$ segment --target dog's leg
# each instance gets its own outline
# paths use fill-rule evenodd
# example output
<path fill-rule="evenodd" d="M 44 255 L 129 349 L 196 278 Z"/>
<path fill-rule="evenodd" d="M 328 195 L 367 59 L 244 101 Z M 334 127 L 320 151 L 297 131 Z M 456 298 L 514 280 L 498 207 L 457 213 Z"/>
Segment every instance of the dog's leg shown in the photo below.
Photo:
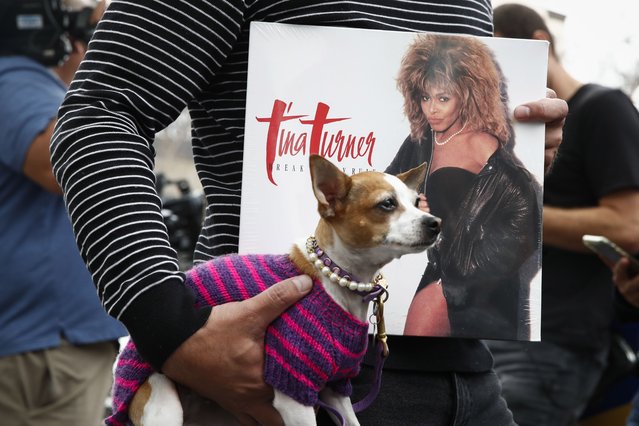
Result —
<path fill-rule="evenodd" d="M 325 387 L 320 393 L 320 398 L 324 403 L 340 413 L 343 417 L 345 426 L 359 426 L 360 424 L 355 414 L 350 398 L 337 393 L 328 387 Z M 341 424 L 339 420 L 335 418 L 334 414 L 328 411 L 329 415 L 337 425 Z"/>
<path fill-rule="evenodd" d="M 305 406 L 288 396 L 276 390 L 275 389 L 274 396 L 273 405 L 280 414 L 286 426 L 315 426 L 317 423 L 314 408 L 311 406 Z"/>
<path fill-rule="evenodd" d="M 183 426 L 183 410 L 175 384 L 165 376 L 154 372 L 136 393 L 131 403 L 129 410 L 129 417 L 136 426 Z"/>

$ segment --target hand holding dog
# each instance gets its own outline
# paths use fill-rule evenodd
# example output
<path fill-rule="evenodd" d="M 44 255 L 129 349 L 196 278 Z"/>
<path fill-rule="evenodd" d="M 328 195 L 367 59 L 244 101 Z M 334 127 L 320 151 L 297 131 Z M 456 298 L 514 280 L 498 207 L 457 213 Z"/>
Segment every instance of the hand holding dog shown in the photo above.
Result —
<path fill-rule="evenodd" d="M 163 371 L 167 376 L 192 389 L 202 396 L 215 401 L 231 413 L 244 425 L 282 425 L 280 414 L 272 407 L 273 389 L 264 383 L 263 376 L 264 354 L 264 337 L 267 326 L 285 310 L 304 296 L 311 290 L 312 282 L 308 276 L 299 276 L 279 283 L 258 295 L 248 300 L 221 305 L 214 308 L 206 324 L 179 347 L 168 359 L 163 366 Z"/>
<path fill-rule="evenodd" d="M 515 108 L 514 115 L 517 120 L 522 122 L 539 121 L 546 123 L 545 136 L 545 154 L 544 163 L 545 171 L 548 172 L 551 166 L 563 136 L 563 128 L 568 111 L 568 104 L 563 100 L 558 98 L 555 92 L 551 89 L 547 89 L 547 97 L 543 99 L 521 105 Z"/>

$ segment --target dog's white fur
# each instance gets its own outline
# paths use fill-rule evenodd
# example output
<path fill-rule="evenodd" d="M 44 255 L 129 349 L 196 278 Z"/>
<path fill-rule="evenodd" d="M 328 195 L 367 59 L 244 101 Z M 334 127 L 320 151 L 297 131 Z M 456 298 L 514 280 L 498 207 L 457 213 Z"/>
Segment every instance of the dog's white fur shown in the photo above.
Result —
<path fill-rule="evenodd" d="M 434 242 L 439 232 L 439 219 L 417 208 L 417 194 L 415 189 L 424 178 L 425 164 L 397 177 L 377 172 L 367 172 L 348 177 L 328 161 L 318 156 L 312 156 L 310 162 L 311 176 L 321 218 L 316 231 L 318 243 L 333 261 L 364 282 L 370 282 L 384 265 L 404 254 L 422 251 Z M 194 395 L 178 394 L 174 383 L 155 372 L 147 382 L 150 386 L 150 396 L 144 403 L 140 426 L 169 426 L 215 424 L 233 424 L 232 418 L 213 403 L 198 404 L 193 401 Z M 316 425 L 314 408 L 302 404 L 275 389 L 273 404 L 282 417 L 285 425 Z M 362 302 L 362 296 L 332 282 L 322 274 L 318 274 L 327 293 L 344 309 L 365 323 L 367 319 L 369 305 Z M 359 425 L 349 398 L 339 394 L 326 387 L 320 393 L 320 399 L 341 414 L 347 425 Z M 304 241 L 297 243 L 292 257 L 295 261 L 295 251 L 309 262 Z M 355 202 L 359 209 L 350 209 Z M 134 399 L 132 406 L 139 403 Z M 385 202 L 389 208 L 383 207 Z M 184 405 L 184 421 L 182 415 Z"/>

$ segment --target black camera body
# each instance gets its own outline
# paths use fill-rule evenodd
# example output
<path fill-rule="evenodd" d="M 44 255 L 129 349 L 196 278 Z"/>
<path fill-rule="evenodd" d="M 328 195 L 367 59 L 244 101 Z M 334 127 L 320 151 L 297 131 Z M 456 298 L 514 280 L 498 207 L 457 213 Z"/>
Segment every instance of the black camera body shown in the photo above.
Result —
<path fill-rule="evenodd" d="M 18 55 L 27 56 L 48 67 L 59 65 L 72 50 L 71 39 L 77 39 L 88 43 L 93 33 L 95 27 L 89 20 L 94 9 L 88 7 L 78 11 L 67 10 L 63 5 L 62 0 L 0 0 L 0 55 Z"/>

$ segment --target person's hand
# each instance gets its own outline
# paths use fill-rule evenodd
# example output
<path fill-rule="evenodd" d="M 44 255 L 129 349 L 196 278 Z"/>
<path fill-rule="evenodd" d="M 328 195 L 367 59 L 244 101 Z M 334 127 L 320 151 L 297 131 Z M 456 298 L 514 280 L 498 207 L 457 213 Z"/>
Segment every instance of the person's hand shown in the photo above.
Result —
<path fill-rule="evenodd" d="M 629 273 L 630 261 L 624 257 L 611 268 L 613 273 L 612 278 L 614 283 L 621 295 L 632 305 L 639 308 L 639 274 L 631 277 Z"/>
<path fill-rule="evenodd" d="M 282 418 L 272 405 L 273 389 L 264 383 L 263 377 L 264 367 L 264 337 L 267 326 L 291 305 L 307 294 L 312 286 L 312 282 L 308 276 L 299 276 L 284 281 L 273 286 L 262 293 L 248 300 L 230 303 L 214 307 L 206 324 L 182 344 L 167 360 L 161 369 L 168 377 L 186 386 L 206 398 L 213 400 L 230 412 L 244 425 L 282 425 Z"/>
<path fill-rule="evenodd" d="M 418 196 L 417 207 L 421 210 L 425 212 L 430 213 L 430 209 L 425 196 L 422 192 Z"/>
<path fill-rule="evenodd" d="M 568 106 L 565 101 L 556 97 L 556 93 L 552 89 L 547 89 L 547 98 L 517 106 L 514 111 L 514 117 L 520 122 L 539 121 L 546 123 L 545 138 L 545 151 L 544 166 L 546 173 L 550 169 L 558 148 L 561 143 L 563 135 L 563 128 L 568 111 Z"/>

